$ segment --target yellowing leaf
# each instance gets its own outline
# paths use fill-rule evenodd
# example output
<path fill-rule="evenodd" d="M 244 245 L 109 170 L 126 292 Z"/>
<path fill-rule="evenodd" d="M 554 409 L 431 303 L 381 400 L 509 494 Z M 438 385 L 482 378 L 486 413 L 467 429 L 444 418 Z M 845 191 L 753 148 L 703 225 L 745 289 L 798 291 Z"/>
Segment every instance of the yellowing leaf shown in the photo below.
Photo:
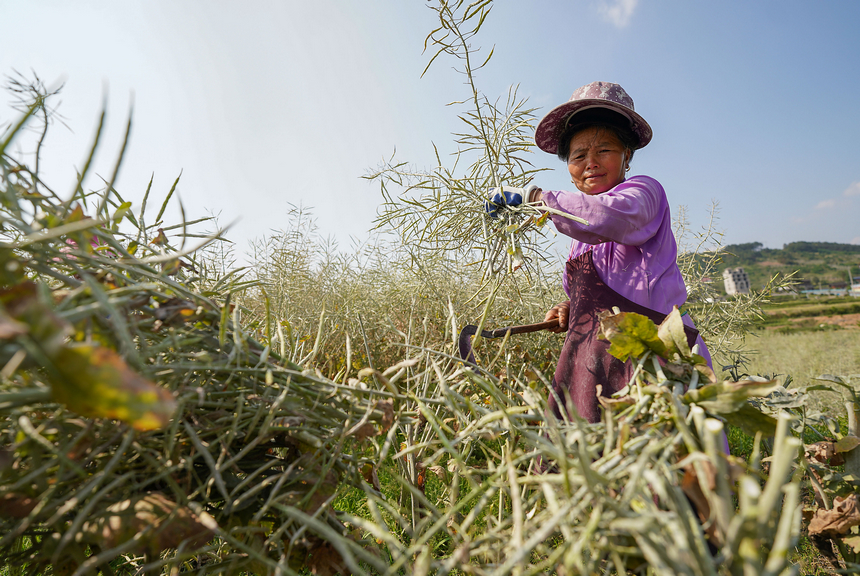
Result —
<path fill-rule="evenodd" d="M 836 452 L 848 452 L 860 445 L 860 438 L 851 435 L 847 435 L 835 442 L 834 447 Z"/>
<path fill-rule="evenodd" d="M 56 400 L 65 404 L 73 411 L 87 417 L 117 419 L 128 423 L 138 430 L 151 430 L 161 428 L 168 423 L 177 406 L 171 393 L 132 371 L 121 357 L 110 349 L 83 345 L 73 345 L 62 348 L 53 359 L 60 377 L 51 379 L 52 393 Z"/>
<path fill-rule="evenodd" d="M 71 223 L 81 221 L 88 219 L 83 210 L 82 206 L 76 203 L 73 209 L 66 218 L 64 223 Z"/>
<path fill-rule="evenodd" d="M 648 317 L 635 313 L 621 313 L 617 314 L 603 313 L 599 316 L 603 336 L 611 342 L 609 353 L 625 362 L 628 358 L 641 356 L 646 350 L 652 350 L 661 356 L 665 354 L 666 347 L 658 336 L 658 328 Z"/>
<path fill-rule="evenodd" d="M 690 358 L 692 353 L 688 344 L 683 322 L 682 317 L 676 305 L 672 311 L 664 320 L 660 325 L 658 329 L 658 336 L 665 346 L 668 354 L 678 353 L 682 358 Z"/>

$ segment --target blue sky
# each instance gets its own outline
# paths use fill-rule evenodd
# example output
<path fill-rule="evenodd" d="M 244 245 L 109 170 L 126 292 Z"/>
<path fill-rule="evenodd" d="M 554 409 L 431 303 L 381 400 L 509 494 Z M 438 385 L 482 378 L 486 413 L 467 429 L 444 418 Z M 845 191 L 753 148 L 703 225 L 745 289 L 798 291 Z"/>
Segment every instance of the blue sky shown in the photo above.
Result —
<path fill-rule="evenodd" d="M 154 172 L 153 193 L 162 197 L 182 170 L 178 190 L 190 219 L 215 211 L 223 223 L 237 221 L 229 235 L 243 250 L 248 241 L 287 226 L 290 205 L 312 207 L 321 232 L 348 248 L 353 238 L 365 239 L 381 199 L 377 187 L 359 178 L 397 148 L 397 157 L 422 168 L 434 165 L 432 142 L 447 154 L 454 150 L 450 133 L 460 129 L 456 108 L 445 105 L 467 93 L 450 60 L 438 60 L 422 80 L 424 35 L 435 25 L 433 12 L 421 0 L 208 1 L 0 0 L 0 74 L 35 71 L 50 85 L 65 81 L 59 109 L 70 129 L 57 124 L 47 142 L 43 160 L 46 180 L 60 191 L 72 188 L 75 167 L 81 168 L 105 95 L 108 103 L 107 137 L 100 150 L 97 173 L 109 175 L 133 94 L 133 136 L 116 188 L 137 204 Z M 622 84 L 654 130 L 654 141 L 636 155 L 631 173 L 649 174 L 663 183 L 672 206 L 686 205 L 695 228 L 706 223 L 710 203 L 716 199 L 726 244 L 757 241 L 773 248 L 798 240 L 860 243 L 860 112 L 860 45 L 857 41 L 860 3 L 850 0 L 822 2 L 782 0 L 695 2 L 687 0 L 498 0 L 476 44 L 485 52 L 495 45 L 493 60 L 477 76 L 478 87 L 493 100 L 515 83 L 541 115 L 566 100 L 576 87 L 599 79 Z M 571 187 L 563 164 L 538 151 L 534 164 L 552 168 L 536 182 L 547 190 Z M 0 96 L 0 125 L 14 117 L 4 94 Z"/>

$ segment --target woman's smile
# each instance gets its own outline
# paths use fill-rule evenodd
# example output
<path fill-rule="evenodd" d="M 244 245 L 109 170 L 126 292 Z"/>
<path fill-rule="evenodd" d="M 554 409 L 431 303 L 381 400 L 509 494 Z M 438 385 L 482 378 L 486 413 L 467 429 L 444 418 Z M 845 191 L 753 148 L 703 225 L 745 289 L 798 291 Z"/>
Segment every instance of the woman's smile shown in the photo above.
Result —
<path fill-rule="evenodd" d="M 580 191 L 590 195 L 600 194 L 611 189 L 624 180 L 626 164 L 626 148 L 611 131 L 596 127 L 590 127 L 577 132 L 571 139 L 568 167 L 572 181 Z"/>

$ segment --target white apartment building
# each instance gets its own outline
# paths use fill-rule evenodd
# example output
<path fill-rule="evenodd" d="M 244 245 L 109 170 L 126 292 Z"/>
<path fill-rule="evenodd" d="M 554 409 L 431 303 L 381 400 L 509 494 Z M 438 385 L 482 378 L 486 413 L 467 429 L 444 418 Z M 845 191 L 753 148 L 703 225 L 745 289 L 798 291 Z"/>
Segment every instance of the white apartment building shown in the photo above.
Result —
<path fill-rule="evenodd" d="M 730 296 L 740 294 L 750 294 L 750 283 L 748 275 L 742 267 L 732 269 L 726 268 L 723 272 L 723 277 L 726 294 Z"/>

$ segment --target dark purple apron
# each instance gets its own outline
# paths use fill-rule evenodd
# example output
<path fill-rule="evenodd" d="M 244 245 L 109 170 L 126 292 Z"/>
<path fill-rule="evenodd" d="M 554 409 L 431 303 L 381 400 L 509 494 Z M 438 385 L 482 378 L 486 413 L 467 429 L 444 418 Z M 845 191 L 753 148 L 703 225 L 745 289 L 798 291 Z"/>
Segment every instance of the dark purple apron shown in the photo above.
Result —
<path fill-rule="evenodd" d="M 637 304 L 616 292 L 602 281 L 595 268 L 591 250 L 567 262 L 566 269 L 570 299 L 568 330 L 552 383 L 554 394 L 549 397 L 549 409 L 557 418 L 561 418 L 560 400 L 562 406 L 566 404 L 565 389 L 569 395 L 574 410 L 584 419 L 590 422 L 600 421 L 599 403 L 597 399 L 597 386 L 602 385 L 602 395 L 608 397 L 621 389 L 628 383 L 633 371 L 633 363 L 621 361 L 608 353 L 609 341 L 598 339 L 599 331 L 598 313 L 617 307 L 623 312 L 634 312 L 647 316 L 657 324 L 661 324 L 666 315 Z M 688 344 L 693 347 L 699 335 L 696 329 L 685 326 Z"/>

